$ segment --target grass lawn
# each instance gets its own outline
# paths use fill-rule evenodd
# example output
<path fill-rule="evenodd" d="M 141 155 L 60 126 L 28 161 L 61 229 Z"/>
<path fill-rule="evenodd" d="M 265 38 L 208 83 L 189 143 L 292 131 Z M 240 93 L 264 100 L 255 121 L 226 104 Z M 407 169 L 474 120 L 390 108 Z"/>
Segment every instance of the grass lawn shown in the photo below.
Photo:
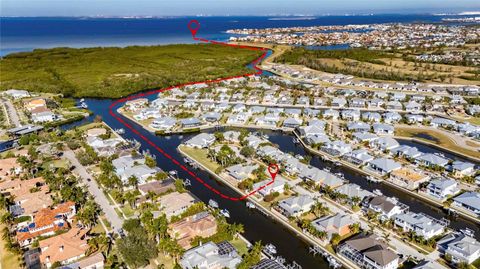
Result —
<path fill-rule="evenodd" d="M 439 146 L 455 151 L 459 153 L 478 158 L 480 158 L 480 152 L 466 149 L 458 145 L 448 137 L 443 134 L 439 132 L 417 128 L 408 128 L 396 127 L 395 131 L 395 135 L 399 136 L 415 138 L 421 140 L 432 143 L 436 144 Z M 423 135 L 434 138 L 435 142 L 429 139 L 418 137 Z"/>
<path fill-rule="evenodd" d="M 179 146 L 180 149 L 186 154 L 193 159 L 197 161 L 212 171 L 216 171 L 216 169 L 220 167 L 220 165 L 216 163 L 211 161 L 207 156 L 208 151 L 205 149 L 197 149 L 184 146 Z"/>
<path fill-rule="evenodd" d="M 52 93 L 61 93 L 66 96 L 116 98 L 125 96 L 142 90 L 154 88 L 161 88 L 187 82 L 239 75 L 253 71 L 245 66 L 261 55 L 261 51 L 248 50 L 210 44 L 180 44 L 160 46 L 133 46 L 122 48 L 115 47 L 99 48 L 83 48 L 79 49 L 69 48 L 39 49 L 29 52 L 14 53 L 4 57 L 0 61 L 2 68 L 2 75 L 0 79 L 0 90 L 13 88 Z"/>
<path fill-rule="evenodd" d="M 131 208 L 132 207 L 128 204 L 127 204 L 122 207 L 122 211 L 124 212 L 125 216 L 129 218 L 133 216 L 135 212 L 135 210 Z"/>
<path fill-rule="evenodd" d="M 156 257 L 157 262 L 161 265 L 163 264 L 165 266 L 160 268 L 168 269 L 172 269 L 174 268 L 175 260 L 171 257 L 166 255 L 162 255 L 164 254 L 160 252 L 157 258 Z M 151 262 L 151 265 L 157 265 L 153 262 Z M 156 268 L 154 267 L 153 267 L 151 268 Z"/>
<path fill-rule="evenodd" d="M 230 242 L 235 248 L 240 255 L 241 256 L 247 253 L 248 251 L 247 243 L 243 240 L 240 238 L 238 238 L 231 241 Z"/>
<path fill-rule="evenodd" d="M 480 258 L 476 260 L 471 264 L 477 268 L 480 268 Z"/>
<path fill-rule="evenodd" d="M 5 249 L 5 243 L 1 236 L 0 237 L 0 260 L 1 268 L 10 269 L 12 269 L 21 268 L 19 260 L 21 257 L 18 256 L 10 252 Z M 4 226 L 5 225 L 0 225 L 0 230 L 3 230 Z"/>

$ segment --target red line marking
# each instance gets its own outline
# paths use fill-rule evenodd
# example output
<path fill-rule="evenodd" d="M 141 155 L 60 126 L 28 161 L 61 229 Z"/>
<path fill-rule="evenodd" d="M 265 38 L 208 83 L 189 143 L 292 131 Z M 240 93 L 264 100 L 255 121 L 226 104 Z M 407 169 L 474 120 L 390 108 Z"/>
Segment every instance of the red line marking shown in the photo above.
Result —
<path fill-rule="evenodd" d="M 210 190 L 222 198 L 233 201 L 241 201 L 270 185 L 274 183 L 274 179 L 247 194 L 240 197 L 233 197 L 222 193 L 218 190 L 214 188 L 196 175 L 196 174 L 183 165 L 142 134 L 132 126 L 126 122 L 119 116 L 116 113 L 113 109 L 116 105 L 125 103 L 127 101 L 159 93 L 176 88 L 192 85 L 207 83 L 205 84 L 215 83 L 236 78 L 248 77 L 262 74 L 263 70 L 257 67 L 257 64 L 266 57 L 268 48 L 255 47 L 244 45 L 231 44 L 223 42 L 199 38 L 194 35 L 192 35 L 193 40 L 214 44 L 216 45 L 229 46 L 241 49 L 254 50 L 259 50 L 265 52 L 259 57 L 250 63 L 253 64 L 253 69 L 258 71 L 252 73 L 248 73 L 236 76 L 232 76 L 228 77 L 209 80 L 185 83 L 165 88 L 157 89 L 129 96 L 124 98 L 118 99 L 109 106 L 109 114 L 143 140 L 149 144 L 165 157 L 186 172 L 196 180 Z"/>

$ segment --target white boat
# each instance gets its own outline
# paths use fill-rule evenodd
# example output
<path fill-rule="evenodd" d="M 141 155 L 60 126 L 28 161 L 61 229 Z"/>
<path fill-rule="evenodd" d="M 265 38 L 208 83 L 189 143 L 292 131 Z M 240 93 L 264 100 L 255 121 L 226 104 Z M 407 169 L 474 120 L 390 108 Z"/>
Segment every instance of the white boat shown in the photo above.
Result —
<path fill-rule="evenodd" d="M 115 132 L 119 134 L 124 134 L 125 132 L 126 131 L 122 128 L 118 128 L 120 129 L 116 129 Z"/>
<path fill-rule="evenodd" d="M 267 244 L 266 246 L 265 244 L 264 251 L 269 255 L 273 255 L 277 254 L 277 250 L 275 246 L 272 244 Z"/>
<path fill-rule="evenodd" d="M 255 204 L 251 202 L 247 201 L 246 204 L 247 208 L 254 209 L 256 208 Z"/>
<path fill-rule="evenodd" d="M 382 196 L 384 194 L 378 189 L 376 189 L 372 192 L 375 194 L 379 196 Z"/>
<path fill-rule="evenodd" d="M 378 183 L 382 181 L 371 176 L 368 176 L 367 179 L 368 182 Z"/>
<path fill-rule="evenodd" d="M 230 218 L 230 214 L 228 210 L 226 209 L 222 209 L 221 211 L 220 209 L 220 214 L 221 214 L 227 218 Z"/>
<path fill-rule="evenodd" d="M 208 203 L 209 206 L 213 208 L 218 208 L 219 205 L 218 204 L 215 200 L 211 199 L 210 199 Z"/>
<path fill-rule="evenodd" d="M 87 109 L 88 107 L 89 106 L 85 103 L 81 103 L 80 106 L 80 108 Z"/>
<path fill-rule="evenodd" d="M 173 176 L 173 175 L 177 175 L 177 171 L 173 170 L 169 171 L 169 174 Z"/>
<path fill-rule="evenodd" d="M 460 232 L 467 236 L 472 237 L 474 237 L 475 232 L 472 230 L 468 228 L 464 228 L 466 229 L 460 229 Z"/>

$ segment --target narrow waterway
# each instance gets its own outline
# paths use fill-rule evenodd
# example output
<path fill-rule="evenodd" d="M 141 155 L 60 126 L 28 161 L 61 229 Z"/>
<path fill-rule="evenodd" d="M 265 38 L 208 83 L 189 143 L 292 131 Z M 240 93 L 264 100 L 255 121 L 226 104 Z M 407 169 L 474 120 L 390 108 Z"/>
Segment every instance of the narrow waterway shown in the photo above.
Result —
<path fill-rule="evenodd" d="M 122 136 L 126 139 L 135 139 L 141 143 L 141 151 L 147 150 L 156 156 L 157 165 L 165 171 L 177 170 L 180 178 L 187 178 L 191 180 L 192 184 L 188 189 L 195 195 L 204 202 L 208 203 L 209 199 L 214 199 L 219 203 L 220 207 L 228 209 L 231 215 L 230 221 L 235 222 L 242 223 L 245 228 L 244 236 L 251 242 L 262 241 L 263 244 L 273 243 L 277 247 L 278 255 L 282 256 L 289 262 L 294 261 L 301 265 L 303 269 L 312 268 L 317 268 L 324 269 L 328 268 L 328 264 L 324 259 L 319 256 L 315 257 L 308 253 L 308 249 L 309 245 L 282 225 L 278 223 L 256 210 L 251 210 L 246 207 L 244 202 L 231 201 L 223 199 L 209 190 L 199 183 L 184 171 L 179 169 L 172 161 L 166 158 L 149 145 L 139 138 L 131 131 L 125 127 L 125 132 Z M 167 153 L 184 165 L 183 158 L 177 151 L 177 147 L 181 142 L 196 134 L 185 135 L 161 136 L 155 136 L 133 122 L 129 122 L 143 135 L 160 147 Z M 96 115 L 100 115 L 105 122 L 113 129 L 123 128 L 124 126 L 109 114 L 108 108 L 112 101 L 106 100 L 87 99 L 86 102 L 94 115 L 85 120 L 83 123 L 93 120 Z M 239 196 L 235 191 L 215 180 L 207 173 L 197 169 L 195 173 L 204 180 L 208 181 L 210 185 L 226 195 L 233 196 Z M 62 128 L 74 128 L 79 123 L 66 126 Z M 285 138 L 290 138 L 290 136 L 285 135 Z"/>

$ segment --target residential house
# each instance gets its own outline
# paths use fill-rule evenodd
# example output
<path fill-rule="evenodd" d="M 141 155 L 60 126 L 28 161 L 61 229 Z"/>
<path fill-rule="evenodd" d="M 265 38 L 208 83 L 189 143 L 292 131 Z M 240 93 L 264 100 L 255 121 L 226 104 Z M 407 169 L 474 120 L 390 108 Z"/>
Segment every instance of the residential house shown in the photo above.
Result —
<path fill-rule="evenodd" d="M 402 117 L 399 113 L 395 112 L 388 112 L 383 114 L 384 122 L 388 124 L 390 124 L 398 122 L 402 119 Z"/>
<path fill-rule="evenodd" d="M 375 172 L 383 176 L 391 173 L 396 170 L 398 170 L 402 168 L 401 164 L 391 159 L 385 158 L 381 157 L 383 158 L 378 158 L 368 162 L 368 168 L 369 168 Z"/>
<path fill-rule="evenodd" d="M 423 153 L 419 151 L 416 147 L 412 147 L 407 145 L 401 145 L 397 147 L 392 149 L 391 152 L 394 156 L 402 157 L 409 160 L 414 160 L 418 157 L 423 154 Z"/>
<path fill-rule="evenodd" d="M 252 188 L 252 191 L 257 191 L 260 195 L 265 196 L 276 192 L 280 193 L 284 191 L 286 183 L 286 180 L 282 178 L 284 177 L 278 176 L 277 176 L 273 182 L 271 184 L 272 180 L 268 179 L 254 184 Z"/>
<path fill-rule="evenodd" d="M 286 119 L 285 119 L 283 123 L 283 127 L 290 128 L 294 128 L 298 127 L 303 123 L 301 119 L 291 117 Z"/>
<path fill-rule="evenodd" d="M 176 239 L 178 244 L 185 249 L 190 249 L 192 240 L 197 237 L 205 238 L 214 235 L 217 231 L 217 226 L 216 219 L 211 214 L 206 211 L 187 217 L 174 223 L 168 224 L 168 232 L 171 237 Z"/>
<path fill-rule="evenodd" d="M 331 119 L 335 120 L 338 119 L 340 114 L 338 110 L 330 109 L 328 109 L 323 112 L 323 117 L 327 119 Z"/>
<path fill-rule="evenodd" d="M 388 248 L 388 246 L 374 237 L 376 236 L 372 234 L 370 235 L 360 235 L 346 241 L 337 248 L 337 253 L 357 264 L 360 268 L 383 269 L 396 269 L 399 264 L 399 259 L 398 255 Z"/>
<path fill-rule="evenodd" d="M 181 119 L 180 121 L 182 128 L 192 128 L 200 126 L 202 124 L 200 120 L 196 118 L 192 117 L 191 118 Z"/>
<path fill-rule="evenodd" d="M 366 112 L 362 113 L 362 120 L 369 122 L 380 122 L 382 118 L 381 114 L 377 112 Z"/>
<path fill-rule="evenodd" d="M 366 124 L 368 123 L 353 121 L 355 122 L 348 122 L 347 125 L 347 129 L 350 131 L 365 133 L 365 132 L 369 132 L 371 128 L 370 124 Z"/>
<path fill-rule="evenodd" d="M 389 101 L 388 103 L 387 101 L 386 108 L 388 110 L 403 110 L 403 106 L 401 102 L 397 101 Z"/>
<path fill-rule="evenodd" d="M 469 191 L 471 192 L 466 192 L 459 195 L 453 198 L 453 205 L 459 207 L 463 208 L 477 215 L 478 216 L 480 216 L 480 193 L 473 191 Z"/>
<path fill-rule="evenodd" d="M 381 137 L 379 138 L 374 140 L 370 142 L 370 146 L 374 148 L 378 149 L 382 151 L 391 151 L 400 146 L 400 144 L 394 138 L 390 137 Z"/>
<path fill-rule="evenodd" d="M 227 242 L 223 242 L 216 244 L 212 242 L 208 242 L 192 249 L 186 251 L 182 257 L 179 262 L 180 266 L 184 269 L 222 269 L 226 268 L 231 269 L 235 269 L 242 260 L 241 258 L 234 248 Z"/>
<path fill-rule="evenodd" d="M 30 100 L 24 102 L 24 108 L 29 112 L 35 109 L 41 107 L 45 107 L 46 109 L 47 105 L 46 100 L 43 98 L 34 98 Z"/>
<path fill-rule="evenodd" d="M 449 160 L 439 155 L 430 153 L 426 153 L 419 156 L 415 159 L 416 163 L 422 165 L 429 167 L 441 167 L 446 168 L 446 167 L 449 162 Z"/>
<path fill-rule="evenodd" d="M 237 164 L 226 168 L 226 170 L 230 176 L 239 181 L 242 181 L 252 176 L 254 171 L 259 167 L 257 166 L 259 165 L 250 163 L 251 164 L 246 163 L 242 164 Z"/>
<path fill-rule="evenodd" d="M 18 228 L 16 236 L 20 246 L 26 246 L 32 243 L 34 239 L 40 236 L 45 236 L 52 235 L 56 232 L 63 229 L 68 229 L 68 222 L 71 222 L 76 213 L 75 204 L 70 201 L 57 205 L 54 209 L 46 208 L 42 209 L 35 214 L 32 221 L 25 226 Z"/>
<path fill-rule="evenodd" d="M 209 112 L 205 114 L 202 117 L 205 121 L 213 123 L 216 122 L 220 121 L 220 120 L 222 116 L 220 113 L 216 112 Z"/>
<path fill-rule="evenodd" d="M 12 89 L 10 89 L 5 91 L 1 94 L 6 95 L 11 97 L 14 99 L 19 99 L 23 98 L 30 97 L 30 93 L 28 91 L 22 90 Z"/>
<path fill-rule="evenodd" d="M 336 156 L 342 156 L 352 151 L 352 149 L 351 145 L 346 143 L 346 142 L 340 140 L 336 140 L 336 141 L 325 143 L 321 148 L 322 151 L 326 152 L 331 155 Z"/>
<path fill-rule="evenodd" d="M 278 204 L 278 208 L 282 213 L 283 214 L 288 217 L 293 216 L 297 216 L 310 210 L 314 204 L 316 202 L 308 195 L 301 195 L 297 196 L 293 196 L 280 201 Z"/>
<path fill-rule="evenodd" d="M 447 128 L 452 128 L 456 125 L 456 121 L 448 119 L 437 117 L 436 117 L 431 120 L 430 125 L 436 128 L 440 127 Z"/>
<path fill-rule="evenodd" d="M 356 165 L 363 165 L 373 160 L 375 158 L 374 157 L 370 155 L 368 151 L 364 149 L 358 149 L 344 155 L 343 158 L 344 159 Z"/>
<path fill-rule="evenodd" d="M 185 145 L 190 147 L 197 148 L 207 148 L 212 145 L 215 141 L 215 137 L 213 134 L 205 133 L 201 133 L 191 138 L 185 142 Z"/>
<path fill-rule="evenodd" d="M 258 117 L 256 120 L 256 124 L 258 125 L 271 126 L 276 127 L 279 121 L 280 121 L 280 117 L 274 114 L 270 113 L 262 117 Z"/>
<path fill-rule="evenodd" d="M 397 201 L 392 199 L 385 196 L 374 196 L 366 199 L 365 203 L 367 210 L 371 210 L 371 211 L 379 213 L 379 218 L 382 219 L 389 219 L 393 217 L 395 215 L 403 212 L 404 210 Z"/>
<path fill-rule="evenodd" d="M 459 161 L 453 161 L 448 170 L 453 172 L 454 176 L 460 178 L 464 177 L 465 176 L 472 176 L 476 173 L 475 164 L 467 162 Z"/>
<path fill-rule="evenodd" d="M 365 142 L 371 143 L 374 139 L 375 140 L 379 138 L 377 135 L 371 133 L 361 132 L 355 132 L 353 133 L 352 134 L 352 139 L 355 141 L 360 143 Z"/>
<path fill-rule="evenodd" d="M 150 128 L 160 130 L 169 131 L 174 128 L 177 122 L 178 121 L 174 118 L 169 116 L 164 116 L 166 117 L 161 117 L 154 120 L 152 122 L 149 126 Z"/>
<path fill-rule="evenodd" d="M 418 236 L 422 236 L 426 241 L 436 236 L 443 234 L 446 227 L 443 223 L 429 216 L 422 213 L 407 212 L 405 213 L 401 213 L 394 216 L 394 224 L 398 227 L 402 228 L 403 232 L 414 232 Z"/>
<path fill-rule="evenodd" d="M 417 113 L 422 111 L 422 105 L 417 102 L 412 100 L 413 101 L 409 101 L 405 106 L 405 110 L 408 112 Z"/>
<path fill-rule="evenodd" d="M 248 120 L 250 118 L 250 114 L 245 112 L 239 112 L 241 113 L 232 114 L 228 117 L 227 122 L 227 124 L 245 124 Z"/>
<path fill-rule="evenodd" d="M 428 181 L 430 177 L 422 172 L 422 170 L 418 169 L 414 169 L 407 167 L 402 167 L 401 169 L 395 170 L 390 173 L 389 180 L 395 184 L 401 186 L 410 190 L 414 190 L 418 188 L 421 184 Z"/>
<path fill-rule="evenodd" d="M 351 216 L 346 214 L 338 213 L 337 214 L 323 217 L 315 220 L 311 223 L 314 228 L 319 231 L 323 231 L 327 233 L 329 239 L 333 234 L 337 234 L 343 236 L 347 235 L 351 232 L 350 227 L 355 222 Z"/>
<path fill-rule="evenodd" d="M 87 240 L 87 231 L 88 230 L 74 227 L 67 232 L 40 241 L 39 246 L 41 250 L 40 259 L 41 263 L 43 264 L 48 268 L 52 267 L 52 265 L 56 263 L 65 264 L 71 263 L 85 256 L 89 247 Z"/>
<path fill-rule="evenodd" d="M 158 200 L 162 208 L 161 210 L 165 213 L 166 216 L 169 220 L 173 216 L 179 215 L 186 211 L 188 208 L 196 202 L 195 198 L 187 192 L 183 193 L 174 192 L 161 196 Z"/>
<path fill-rule="evenodd" d="M 101 252 L 97 252 L 94 254 L 90 254 L 92 255 L 83 258 L 78 261 L 75 262 L 62 267 L 59 269 L 100 269 L 104 268 L 104 264 L 105 258 Z M 32 269 L 34 268 L 30 268 L 28 269 Z"/>
<path fill-rule="evenodd" d="M 477 260 L 480 256 L 480 243 L 474 238 L 469 236 L 462 233 L 451 233 L 447 235 L 441 239 L 437 242 L 438 249 L 442 252 L 451 256 L 454 263 L 465 263 L 470 264 Z"/>
<path fill-rule="evenodd" d="M 430 181 L 426 188 L 426 193 L 438 199 L 443 200 L 448 198 L 449 197 L 456 195 L 460 190 L 456 181 L 452 179 L 442 178 L 437 178 Z"/>
<path fill-rule="evenodd" d="M 420 114 L 408 114 L 404 116 L 407 122 L 407 123 L 412 124 L 422 123 L 424 120 L 424 116 Z"/>
<path fill-rule="evenodd" d="M 342 118 L 343 119 L 349 121 L 356 121 L 360 120 L 360 118 L 361 114 L 359 110 L 342 110 L 341 114 Z"/>
<path fill-rule="evenodd" d="M 366 197 L 370 197 L 375 195 L 369 191 L 363 189 L 359 186 L 355 184 L 351 183 L 349 183 L 341 186 L 335 189 L 335 192 L 346 195 L 351 201 L 354 197 L 356 197 L 360 198 L 360 201 L 364 200 Z"/>
<path fill-rule="evenodd" d="M 373 126 L 373 132 L 378 135 L 393 135 L 395 130 L 393 125 L 386 124 L 380 123 L 374 123 Z"/>

